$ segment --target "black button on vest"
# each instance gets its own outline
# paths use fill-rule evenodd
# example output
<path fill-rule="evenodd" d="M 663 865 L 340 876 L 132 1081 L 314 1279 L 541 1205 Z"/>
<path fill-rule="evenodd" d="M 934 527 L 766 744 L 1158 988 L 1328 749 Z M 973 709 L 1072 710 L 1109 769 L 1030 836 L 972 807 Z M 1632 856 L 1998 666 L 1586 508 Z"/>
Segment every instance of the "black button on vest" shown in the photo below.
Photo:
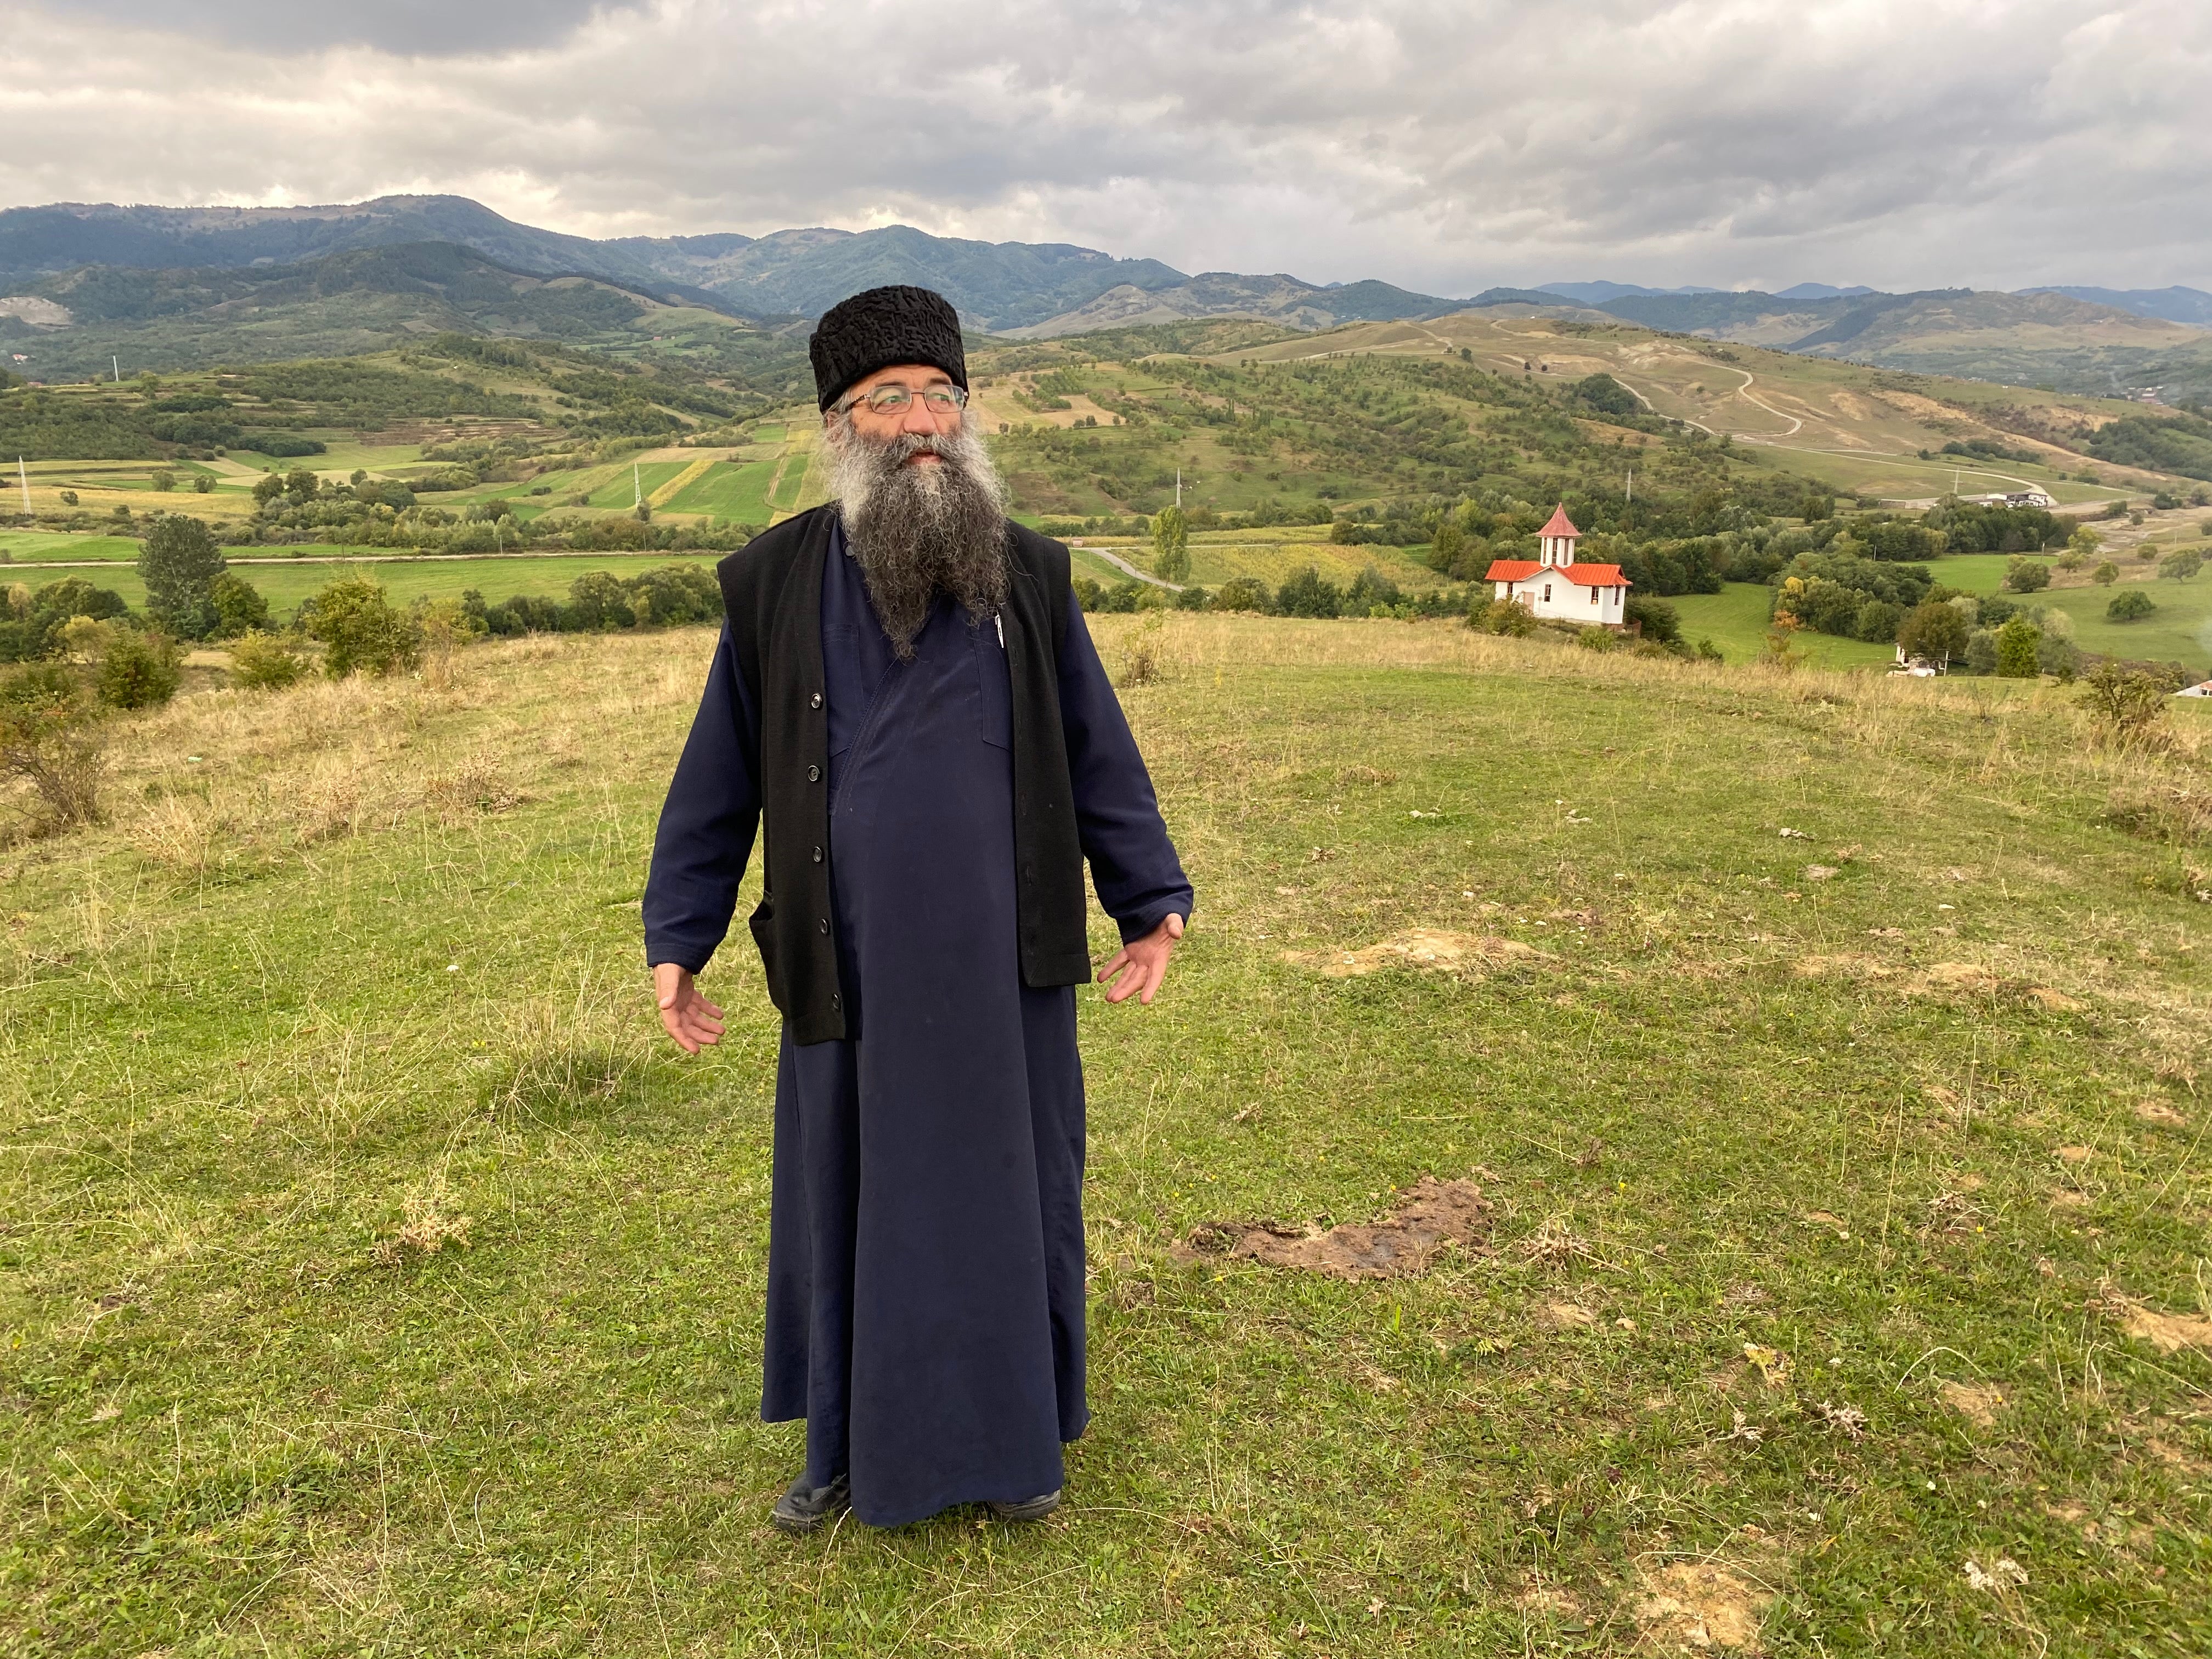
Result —
<path fill-rule="evenodd" d="M 807 716 L 824 705 L 819 594 L 836 521 L 834 507 L 817 507 L 772 527 L 718 566 L 734 659 L 757 709 L 758 723 L 738 733 L 752 775 L 763 780 L 764 896 L 748 922 L 760 951 L 770 995 L 800 1045 L 845 1036 L 838 963 L 829 918 L 835 908 L 826 857 L 829 830 L 827 794 L 791 787 L 790 779 L 819 786 L 827 769 L 825 724 Z M 1087 895 L 1058 696 L 1056 649 L 1073 599 L 1066 547 L 1009 520 L 1010 588 L 1001 616 L 1012 695 L 1015 859 L 1022 980 L 1031 988 L 1084 983 L 1091 976 L 1085 931 Z"/>

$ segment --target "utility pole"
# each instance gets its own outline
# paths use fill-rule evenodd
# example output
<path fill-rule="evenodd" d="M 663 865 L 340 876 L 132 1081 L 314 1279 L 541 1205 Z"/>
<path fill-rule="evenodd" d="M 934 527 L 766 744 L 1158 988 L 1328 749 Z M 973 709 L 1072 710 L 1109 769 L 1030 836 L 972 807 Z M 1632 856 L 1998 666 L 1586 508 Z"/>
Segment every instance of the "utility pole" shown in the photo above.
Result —
<path fill-rule="evenodd" d="M 112 368 L 115 383 L 120 384 L 119 367 L 119 356 L 112 356 Z"/>
<path fill-rule="evenodd" d="M 634 461 L 634 508 L 642 503 L 641 475 L 638 464 Z"/>
<path fill-rule="evenodd" d="M 1627 472 L 1625 495 L 1626 502 L 1632 504 L 1632 495 L 1633 471 L 1632 467 Z"/>
<path fill-rule="evenodd" d="M 1181 507 L 1182 485 L 1181 471 L 1179 467 L 1176 471 L 1176 506 L 1179 510 Z"/>
<path fill-rule="evenodd" d="M 23 499 L 23 510 L 27 517 L 33 513 L 32 502 L 23 458 L 19 454 L 19 477 Z"/>

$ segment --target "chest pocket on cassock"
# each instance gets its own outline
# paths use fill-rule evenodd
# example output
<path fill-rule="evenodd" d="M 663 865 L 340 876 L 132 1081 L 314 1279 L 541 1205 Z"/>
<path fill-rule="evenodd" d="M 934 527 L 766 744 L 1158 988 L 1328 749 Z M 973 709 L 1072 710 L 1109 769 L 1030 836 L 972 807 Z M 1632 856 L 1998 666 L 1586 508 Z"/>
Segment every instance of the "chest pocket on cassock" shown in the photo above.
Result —
<path fill-rule="evenodd" d="M 994 617 L 969 630 L 972 659 L 978 683 L 977 705 L 979 735 L 982 742 L 1009 751 L 1012 745 L 1010 677 L 1006 654 L 1001 641 L 1001 623 Z"/>

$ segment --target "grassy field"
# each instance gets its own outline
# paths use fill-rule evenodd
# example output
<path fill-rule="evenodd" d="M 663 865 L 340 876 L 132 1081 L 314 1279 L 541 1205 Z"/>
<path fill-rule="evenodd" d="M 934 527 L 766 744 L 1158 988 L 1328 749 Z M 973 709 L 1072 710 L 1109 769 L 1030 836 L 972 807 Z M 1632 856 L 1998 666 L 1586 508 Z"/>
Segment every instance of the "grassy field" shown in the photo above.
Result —
<path fill-rule="evenodd" d="M 617 468 L 617 475 L 595 490 L 587 500 L 587 506 L 604 508 L 628 508 L 635 505 L 639 487 L 647 496 L 684 470 L 686 463 L 678 461 L 660 461 L 637 465 L 635 470 L 628 465 Z"/>
<path fill-rule="evenodd" d="M 230 1653 L 1325 1655 L 1626 1653 L 2196 1655 L 2212 1644 L 2203 1076 L 2212 1053 L 2200 855 L 2110 826 L 2196 826 L 2208 733 L 2185 722 L 2166 750 L 2109 754 L 2061 690 L 1632 661 L 1446 626 L 1102 617 L 1103 655 L 1119 672 L 1141 627 L 1158 673 L 1122 694 L 1201 898 L 1191 938 L 1150 1012 L 1080 1000 L 1091 1105 L 1092 1432 L 1071 1451 L 1069 1506 L 1028 1529 L 957 1514 L 887 1534 L 852 1526 L 793 1544 L 765 1524 L 802 1437 L 756 1419 L 775 1029 L 750 950 L 732 945 L 706 981 L 732 1014 L 726 1045 L 689 1064 L 660 1042 L 641 988 L 635 906 L 660 793 L 693 711 L 711 634 L 543 638 L 473 647 L 437 679 L 197 693 L 117 729 L 105 828 L 0 852 L 0 1098 L 7 1404 L 0 1647 L 24 1656 Z M 1354 1284 L 1188 1249 L 1206 1223 L 1371 1221 L 1425 1173 L 1480 1183 L 1487 1231 L 1416 1277 Z M 1460 936 L 1462 972 L 1419 972 L 1417 928 Z"/>
<path fill-rule="evenodd" d="M 738 462 L 719 461 L 705 475 L 689 484 L 668 502 L 666 510 L 676 513 L 700 514 L 758 525 L 768 524 L 772 512 L 767 499 L 767 489 L 776 469 L 773 459 Z"/>
<path fill-rule="evenodd" d="M 1684 636 L 1690 641 L 1710 640 L 1731 664 L 1753 662 L 1765 652 L 1773 590 L 1763 584 L 1730 582 L 1719 593 L 1669 596 L 1663 601 L 1677 609 Z M 1807 631 L 1797 634 L 1793 644 L 1813 666 L 1838 670 L 1888 664 L 1894 657 L 1894 647 Z"/>

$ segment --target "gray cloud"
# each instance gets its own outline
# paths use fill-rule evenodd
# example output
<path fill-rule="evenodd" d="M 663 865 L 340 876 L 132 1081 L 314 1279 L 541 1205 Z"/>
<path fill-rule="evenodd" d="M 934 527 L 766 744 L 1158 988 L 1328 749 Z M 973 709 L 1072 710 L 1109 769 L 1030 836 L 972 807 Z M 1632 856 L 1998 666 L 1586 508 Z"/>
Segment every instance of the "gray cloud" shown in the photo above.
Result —
<path fill-rule="evenodd" d="M 1658 283 L 1781 286 L 1808 278 L 1890 286 L 2212 283 L 2212 141 L 2195 106 L 2212 65 L 2212 9 L 2177 0 L 1557 0 L 1538 8 L 1502 0 L 986 1 L 955 7 L 857 2 L 834 8 L 671 0 L 623 9 L 572 5 L 450 7 L 451 26 L 422 3 L 351 7 L 343 25 L 302 24 L 260 0 L 197 8 L 189 33 L 137 0 L 0 9 L 1 39 L 39 41 L 40 78 L 0 85 L 0 199 L 264 203 L 345 200 L 393 190 L 456 191 L 522 220 L 588 235 L 909 222 L 944 234 L 1082 243 L 1197 269 L 1283 270 L 1320 281 L 1376 276 L 1437 293 L 1601 275 Z"/>

